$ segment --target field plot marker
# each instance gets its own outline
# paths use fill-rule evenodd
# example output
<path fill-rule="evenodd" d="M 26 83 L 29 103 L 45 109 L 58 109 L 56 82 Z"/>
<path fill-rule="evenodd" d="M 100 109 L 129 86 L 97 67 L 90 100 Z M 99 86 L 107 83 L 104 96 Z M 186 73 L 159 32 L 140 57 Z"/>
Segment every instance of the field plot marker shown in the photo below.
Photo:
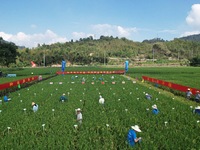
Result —
<path fill-rule="evenodd" d="M 11 128 L 12 127 L 7 127 L 8 131 L 8 135 L 9 133 L 9 132 Z"/>
<path fill-rule="evenodd" d="M 78 127 L 78 125 L 74 125 L 74 128 L 77 129 Z"/>
<path fill-rule="evenodd" d="M 43 132 L 44 130 L 45 124 L 42 124 Z"/>
<path fill-rule="evenodd" d="M 26 114 L 26 108 L 23 109 L 25 114 Z"/>
<path fill-rule="evenodd" d="M 55 109 L 52 109 L 53 115 L 54 118 L 54 113 Z"/>
<path fill-rule="evenodd" d="M 163 122 L 165 123 L 165 127 L 166 126 L 168 122 L 167 121 Z"/>

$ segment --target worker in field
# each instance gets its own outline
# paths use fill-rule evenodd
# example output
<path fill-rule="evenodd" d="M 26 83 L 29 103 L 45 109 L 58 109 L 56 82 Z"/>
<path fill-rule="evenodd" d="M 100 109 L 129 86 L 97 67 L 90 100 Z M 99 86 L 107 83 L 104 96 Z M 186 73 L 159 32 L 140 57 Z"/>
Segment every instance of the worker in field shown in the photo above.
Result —
<path fill-rule="evenodd" d="M 150 94 L 146 93 L 145 95 L 147 100 L 151 100 L 152 96 Z"/>
<path fill-rule="evenodd" d="M 34 108 L 32 108 L 34 112 L 38 111 L 38 106 L 39 108 L 38 104 L 37 104 L 34 102 L 32 102 L 32 107 Z"/>
<path fill-rule="evenodd" d="M 81 110 L 80 108 L 76 109 L 75 108 L 76 114 L 76 119 L 79 124 L 82 124 L 82 119 L 83 119 L 82 115 Z"/>
<path fill-rule="evenodd" d="M 136 143 L 140 143 L 141 141 L 141 137 L 137 138 L 136 132 L 141 132 L 141 131 L 138 125 L 134 125 L 136 126 L 131 126 L 131 128 L 128 133 L 127 138 L 127 139 L 129 146 L 134 147 Z"/>
<path fill-rule="evenodd" d="M 152 113 L 157 115 L 159 112 L 159 111 L 156 104 L 155 103 L 152 107 L 153 111 L 152 109 Z"/>
<path fill-rule="evenodd" d="M 104 105 L 105 100 L 100 94 L 99 103 Z"/>
<path fill-rule="evenodd" d="M 192 95 L 192 93 L 189 87 L 186 92 L 186 97 L 188 100 L 191 99 Z"/>
<path fill-rule="evenodd" d="M 196 106 L 198 107 L 195 107 L 194 113 L 200 115 L 200 106 Z"/>
<path fill-rule="evenodd" d="M 11 101 L 11 98 L 8 97 L 8 95 L 7 93 L 4 97 L 4 102 L 8 102 Z"/>
<path fill-rule="evenodd" d="M 200 92 L 198 91 L 196 91 L 195 97 L 195 101 L 199 103 L 200 101 Z"/>
<path fill-rule="evenodd" d="M 60 98 L 60 102 L 64 102 L 67 101 L 67 96 L 66 98 L 65 94 L 64 92 Z"/>

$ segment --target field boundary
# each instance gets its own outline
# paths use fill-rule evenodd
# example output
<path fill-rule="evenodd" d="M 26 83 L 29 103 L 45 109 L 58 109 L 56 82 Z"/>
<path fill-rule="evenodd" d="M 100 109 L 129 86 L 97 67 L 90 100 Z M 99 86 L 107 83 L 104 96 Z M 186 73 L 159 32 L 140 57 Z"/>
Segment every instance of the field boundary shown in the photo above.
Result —
<path fill-rule="evenodd" d="M 162 80 L 158 80 L 160 79 L 153 78 L 146 76 L 142 76 L 142 79 L 153 83 L 159 84 L 159 85 L 167 87 L 171 89 L 177 90 L 182 92 L 186 92 L 188 89 L 188 87 L 194 96 L 196 93 L 196 91 L 200 91 L 199 89 L 193 88 L 188 86 L 184 86 L 179 84 L 171 83 L 173 82 L 169 82 Z"/>
<path fill-rule="evenodd" d="M 192 105 L 196 104 L 193 102 L 195 101 L 190 101 L 185 99 L 185 98 L 178 96 L 169 91 L 167 91 L 163 89 L 153 86 L 148 83 L 146 83 L 142 81 L 140 81 L 132 77 L 126 75 L 122 75 L 123 77 L 131 80 L 132 81 L 137 81 L 135 82 L 143 86 L 147 87 L 151 87 L 151 90 L 158 91 L 156 92 L 161 92 L 163 94 L 168 96 L 169 97 L 173 98 L 173 99 L 185 104 Z"/>

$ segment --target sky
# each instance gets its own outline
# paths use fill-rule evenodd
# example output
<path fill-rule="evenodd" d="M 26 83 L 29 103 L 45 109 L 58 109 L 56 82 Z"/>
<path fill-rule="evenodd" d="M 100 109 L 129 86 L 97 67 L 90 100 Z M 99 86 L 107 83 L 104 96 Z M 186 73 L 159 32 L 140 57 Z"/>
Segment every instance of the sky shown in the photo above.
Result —
<path fill-rule="evenodd" d="M 30 0 L 0 0 L 0 37 L 7 41 L 13 42 L 19 46 L 25 46 L 30 48 L 37 47 L 38 44 L 50 44 L 59 42 L 62 43 L 73 40 L 74 41 L 91 36 L 95 39 L 99 39 L 101 35 L 105 36 L 124 37 L 130 40 L 141 42 L 146 39 L 160 38 L 166 40 L 172 40 L 175 38 L 196 34 L 200 34 L 200 0 Z"/>

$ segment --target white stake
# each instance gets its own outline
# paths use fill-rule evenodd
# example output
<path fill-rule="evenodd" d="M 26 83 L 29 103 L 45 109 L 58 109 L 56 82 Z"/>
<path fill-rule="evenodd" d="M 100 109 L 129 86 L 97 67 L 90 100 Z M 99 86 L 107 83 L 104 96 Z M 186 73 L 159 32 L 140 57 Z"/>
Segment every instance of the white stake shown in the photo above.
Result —
<path fill-rule="evenodd" d="M 9 129 L 10 131 L 11 127 L 7 127 L 8 131 L 8 135 L 9 133 Z"/>
<path fill-rule="evenodd" d="M 45 124 L 42 124 L 43 130 L 44 132 L 44 128 Z"/>

